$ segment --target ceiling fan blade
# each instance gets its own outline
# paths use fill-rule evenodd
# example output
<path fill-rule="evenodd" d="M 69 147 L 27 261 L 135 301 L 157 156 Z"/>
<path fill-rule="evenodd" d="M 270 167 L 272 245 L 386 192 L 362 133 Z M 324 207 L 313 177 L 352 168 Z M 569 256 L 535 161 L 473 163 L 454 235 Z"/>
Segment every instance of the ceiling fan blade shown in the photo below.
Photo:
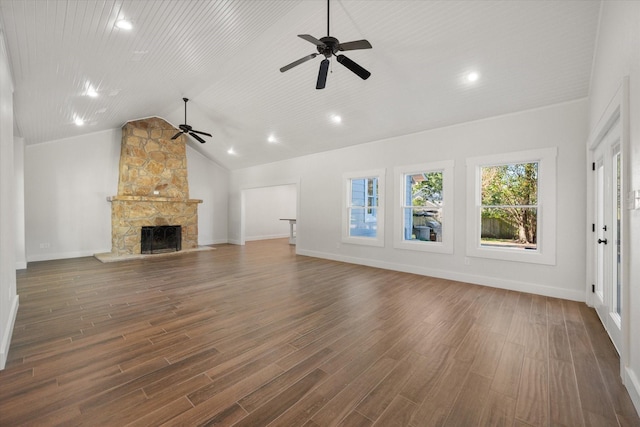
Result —
<path fill-rule="evenodd" d="M 182 135 L 182 131 L 181 131 L 177 133 L 171 138 L 171 140 L 175 140 L 176 139 L 180 136 Z"/>
<path fill-rule="evenodd" d="M 341 51 L 355 50 L 362 49 L 371 49 L 372 45 L 366 40 L 356 40 L 358 41 L 353 41 L 349 42 L 341 43 L 339 49 Z"/>
<path fill-rule="evenodd" d="M 336 60 L 364 80 L 370 77 L 371 73 L 347 57 L 343 55 L 337 55 Z"/>
<path fill-rule="evenodd" d="M 280 69 L 281 72 L 284 72 L 311 59 L 315 58 L 318 54 L 317 53 L 313 53 L 300 59 L 293 62 L 281 68 Z"/>
<path fill-rule="evenodd" d="M 306 34 L 302 34 L 297 36 L 317 46 L 325 46 L 325 43 L 310 35 Z"/>
<path fill-rule="evenodd" d="M 191 132 L 203 135 L 210 137 L 212 137 L 212 135 L 208 133 L 200 131 L 194 130 L 191 131 Z"/>
<path fill-rule="evenodd" d="M 326 84 L 327 75 L 329 66 L 329 59 L 325 59 L 321 62 L 317 81 L 316 89 L 324 89 Z"/>
<path fill-rule="evenodd" d="M 201 143 L 205 143 L 206 141 L 194 133 L 192 132 L 188 133 L 198 141 Z"/>

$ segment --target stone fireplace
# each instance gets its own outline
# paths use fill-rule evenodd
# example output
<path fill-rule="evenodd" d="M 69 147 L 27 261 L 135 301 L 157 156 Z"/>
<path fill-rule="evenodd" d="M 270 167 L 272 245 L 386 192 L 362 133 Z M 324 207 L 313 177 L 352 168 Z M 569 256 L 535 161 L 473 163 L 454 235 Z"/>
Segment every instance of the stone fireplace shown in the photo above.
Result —
<path fill-rule="evenodd" d="M 142 227 L 173 226 L 180 226 L 180 243 L 177 250 L 194 249 L 198 248 L 198 225 L 197 206 L 203 200 L 189 199 L 185 137 L 181 136 L 175 140 L 171 140 L 178 130 L 162 119 L 155 117 L 128 122 L 123 127 L 119 171 L 118 194 L 110 198 L 112 205 L 112 255 L 119 256 L 136 255 L 141 254 Z"/>

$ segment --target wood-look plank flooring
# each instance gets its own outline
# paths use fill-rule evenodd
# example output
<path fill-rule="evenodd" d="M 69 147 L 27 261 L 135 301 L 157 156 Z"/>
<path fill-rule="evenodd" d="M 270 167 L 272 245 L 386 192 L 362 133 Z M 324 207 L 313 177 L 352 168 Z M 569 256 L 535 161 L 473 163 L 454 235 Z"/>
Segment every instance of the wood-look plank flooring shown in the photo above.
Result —
<path fill-rule="evenodd" d="M 640 420 L 619 377 L 619 358 L 593 311 L 581 303 L 295 255 L 285 239 L 249 243 L 245 246 L 219 245 L 217 250 L 106 264 L 87 258 L 30 263 L 28 269 L 18 273 L 19 310 L 6 369 L 0 372 L 0 425 L 125 426 L 409 426 L 640 426 Z"/>

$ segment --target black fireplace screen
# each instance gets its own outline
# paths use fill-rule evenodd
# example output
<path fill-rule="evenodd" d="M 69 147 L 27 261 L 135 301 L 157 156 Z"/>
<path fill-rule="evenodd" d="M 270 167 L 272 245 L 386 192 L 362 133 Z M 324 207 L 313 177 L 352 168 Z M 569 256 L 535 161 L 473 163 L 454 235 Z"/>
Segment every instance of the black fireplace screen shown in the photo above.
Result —
<path fill-rule="evenodd" d="M 173 225 L 171 226 L 143 226 L 141 233 L 141 254 L 150 254 L 172 252 L 181 251 L 181 226 L 177 225 Z"/>

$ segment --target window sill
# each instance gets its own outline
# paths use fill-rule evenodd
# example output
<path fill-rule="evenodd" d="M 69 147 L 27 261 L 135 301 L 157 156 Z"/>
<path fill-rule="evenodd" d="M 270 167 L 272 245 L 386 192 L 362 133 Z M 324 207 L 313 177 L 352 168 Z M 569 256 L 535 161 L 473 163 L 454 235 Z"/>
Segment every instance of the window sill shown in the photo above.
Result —
<path fill-rule="evenodd" d="M 443 242 L 429 241 L 395 241 L 394 244 L 394 248 L 408 250 L 425 252 L 453 254 L 453 247 Z"/>
<path fill-rule="evenodd" d="M 540 250 L 512 249 L 489 247 L 478 247 L 474 248 L 468 248 L 466 254 L 467 256 L 472 257 L 494 259 L 508 261 L 528 263 L 550 265 L 556 265 L 556 260 L 555 253 L 546 253 Z"/>
<path fill-rule="evenodd" d="M 341 242 L 347 244 L 361 245 L 368 246 L 380 247 L 384 247 L 384 241 L 377 238 L 373 238 L 351 237 L 342 237 Z"/>

